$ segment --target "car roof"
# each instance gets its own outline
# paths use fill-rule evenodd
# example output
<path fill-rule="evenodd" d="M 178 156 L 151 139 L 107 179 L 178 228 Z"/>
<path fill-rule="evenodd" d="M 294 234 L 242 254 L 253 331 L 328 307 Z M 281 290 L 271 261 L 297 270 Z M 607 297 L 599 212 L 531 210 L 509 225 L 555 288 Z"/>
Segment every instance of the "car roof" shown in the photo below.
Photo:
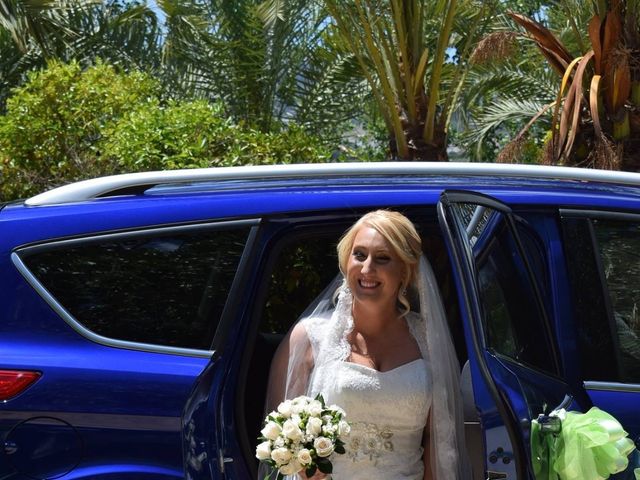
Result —
<path fill-rule="evenodd" d="M 210 190 L 222 188 L 248 188 L 266 181 L 287 181 L 290 186 L 307 183 L 313 180 L 320 180 L 329 184 L 333 181 L 347 178 L 364 180 L 368 177 L 432 177 L 447 180 L 463 177 L 492 177 L 495 183 L 501 179 L 514 178 L 536 180 L 557 180 L 604 183 L 636 186 L 640 185 L 640 174 L 635 173 L 549 166 L 493 164 L 488 163 L 420 162 L 393 162 L 361 163 L 329 163 L 231 167 L 144 172 L 108 176 L 69 184 L 27 199 L 24 204 L 31 206 L 51 205 L 85 201 L 102 197 L 139 193 L 161 186 L 207 185 Z"/>
<path fill-rule="evenodd" d="M 545 206 L 589 209 L 640 210 L 640 174 L 524 165 L 395 162 L 389 163 L 330 164 L 224 168 L 126 174 L 79 182 L 55 189 L 22 202 L 9 203 L 0 213 L 0 249 L 12 250 L 24 245 L 66 238 L 132 230 L 223 221 L 252 220 L 273 216 L 283 218 L 316 213 L 351 212 L 355 215 L 369 209 L 385 207 L 399 208 L 421 206 L 435 217 L 435 205 L 444 189 L 471 190 L 493 196 L 512 205 L 540 208 Z"/>

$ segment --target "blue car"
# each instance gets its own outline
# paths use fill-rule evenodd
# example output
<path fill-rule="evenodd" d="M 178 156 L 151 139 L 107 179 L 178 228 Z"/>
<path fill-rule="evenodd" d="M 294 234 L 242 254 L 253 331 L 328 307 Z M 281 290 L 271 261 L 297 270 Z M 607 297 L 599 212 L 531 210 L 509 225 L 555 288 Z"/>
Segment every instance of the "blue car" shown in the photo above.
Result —
<path fill-rule="evenodd" d="M 358 217 L 371 209 L 390 208 L 404 212 L 418 227 L 438 279 L 462 371 L 467 442 L 475 479 L 535 479 L 530 441 L 531 421 L 558 408 L 585 412 L 594 405 L 616 417 L 636 444 L 640 444 L 640 174 L 549 167 L 482 164 L 373 163 L 248 167 L 127 174 L 70 184 L 22 201 L 0 205 L 0 479 L 205 480 L 257 478 L 256 441 L 262 421 L 270 361 L 283 335 L 337 272 L 335 245 L 341 234 Z"/>

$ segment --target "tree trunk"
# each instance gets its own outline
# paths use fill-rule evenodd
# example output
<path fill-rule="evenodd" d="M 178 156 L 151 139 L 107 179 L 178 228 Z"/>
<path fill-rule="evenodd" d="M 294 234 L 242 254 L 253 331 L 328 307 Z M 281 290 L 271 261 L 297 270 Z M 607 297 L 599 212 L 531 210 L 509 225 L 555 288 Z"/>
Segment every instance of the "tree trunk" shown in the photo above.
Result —
<path fill-rule="evenodd" d="M 435 135 L 435 144 L 430 144 L 425 142 L 422 136 L 423 127 L 418 127 L 405 130 L 405 134 L 409 148 L 409 154 L 407 158 L 400 157 L 398 153 L 396 141 L 392 135 L 390 138 L 390 148 L 391 158 L 397 161 L 415 161 L 444 162 L 449 161 L 447 151 L 447 139 L 446 134 L 442 128 L 437 128 Z"/>

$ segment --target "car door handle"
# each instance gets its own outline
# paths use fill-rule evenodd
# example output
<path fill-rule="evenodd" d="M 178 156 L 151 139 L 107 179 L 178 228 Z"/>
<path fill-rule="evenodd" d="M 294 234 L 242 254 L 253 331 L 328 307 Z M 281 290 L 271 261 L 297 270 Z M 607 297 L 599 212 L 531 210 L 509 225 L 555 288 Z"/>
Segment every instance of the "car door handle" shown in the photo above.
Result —
<path fill-rule="evenodd" d="M 487 471 L 487 476 L 486 480 L 491 480 L 506 479 L 507 477 L 507 473 L 501 472 L 499 472 Z"/>

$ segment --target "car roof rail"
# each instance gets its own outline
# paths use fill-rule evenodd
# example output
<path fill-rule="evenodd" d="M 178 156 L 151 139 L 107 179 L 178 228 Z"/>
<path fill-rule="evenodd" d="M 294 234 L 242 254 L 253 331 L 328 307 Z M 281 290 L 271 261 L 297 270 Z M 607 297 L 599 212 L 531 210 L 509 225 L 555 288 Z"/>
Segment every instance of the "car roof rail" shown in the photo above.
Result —
<path fill-rule="evenodd" d="M 508 164 L 453 162 L 360 162 L 356 163 L 320 163 L 206 168 L 144 172 L 114 175 L 81 181 L 59 187 L 27 199 L 24 203 L 29 206 L 53 205 L 84 201 L 107 196 L 139 194 L 158 185 L 233 180 L 247 180 L 292 179 L 303 177 L 325 178 L 345 176 L 401 175 L 418 176 L 430 175 L 447 176 L 495 176 L 601 182 L 634 185 L 640 185 L 640 174 L 634 173 L 566 167 Z"/>

